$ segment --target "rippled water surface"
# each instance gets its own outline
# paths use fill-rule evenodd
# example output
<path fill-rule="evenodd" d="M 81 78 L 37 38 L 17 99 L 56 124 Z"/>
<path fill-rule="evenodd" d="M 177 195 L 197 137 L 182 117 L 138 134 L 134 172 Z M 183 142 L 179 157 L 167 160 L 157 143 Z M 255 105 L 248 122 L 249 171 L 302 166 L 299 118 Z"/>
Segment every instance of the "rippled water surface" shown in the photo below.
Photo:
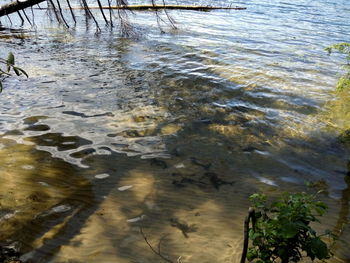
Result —
<path fill-rule="evenodd" d="M 97 35 L 94 21 L 86 21 L 82 11 L 76 10 L 78 24 L 67 30 L 51 21 L 45 10 L 35 9 L 35 26 L 21 25 L 18 17 L 2 18 L 3 27 L 0 32 L 0 57 L 5 57 L 9 51 L 14 52 L 18 64 L 28 72 L 29 78 L 6 78 L 0 98 L 0 239 L 19 248 L 27 262 L 164 262 L 150 250 L 139 228 L 156 249 L 160 243 L 162 254 L 174 262 L 238 262 L 241 253 L 243 221 L 249 204 L 248 196 L 258 190 L 274 197 L 285 191 L 325 191 L 319 197 L 329 205 L 329 212 L 315 228 L 336 230 L 344 241 L 334 246 L 335 257 L 329 262 L 350 262 L 350 243 L 349 214 L 350 182 L 347 176 L 348 149 L 337 139 L 339 134 L 350 127 L 349 95 L 333 92 L 345 59 L 336 54 L 329 57 L 323 48 L 335 43 L 350 41 L 350 2 L 345 0 L 251 1 L 233 2 L 247 10 L 202 12 L 188 11 L 172 11 L 168 13 L 177 21 L 177 31 L 166 24 L 167 18 L 161 13 L 160 29 L 154 13 L 142 12 L 128 15 L 138 38 L 121 38 L 118 29 L 105 28 L 101 16 L 96 14 L 102 31 Z M 316 189 L 306 188 L 305 181 L 315 182 Z M 216 1 L 215 5 L 227 5 L 226 1 Z M 28 9 L 27 14 L 31 20 L 32 14 Z"/>

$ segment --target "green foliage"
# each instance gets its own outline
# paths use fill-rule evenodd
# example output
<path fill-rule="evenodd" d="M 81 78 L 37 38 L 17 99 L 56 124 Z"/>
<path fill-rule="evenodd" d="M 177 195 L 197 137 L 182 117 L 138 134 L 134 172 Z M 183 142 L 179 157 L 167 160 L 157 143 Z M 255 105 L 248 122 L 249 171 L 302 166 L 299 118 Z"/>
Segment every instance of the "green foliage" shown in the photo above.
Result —
<path fill-rule="evenodd" d="M 346 74 L 340 78 L 336 86 L 336 89 L 340 91 L 343 90 L 349 90 L 350 88 L 350 74 L 348 74 L 350 73 Z"/>
<path fill-rule="evenodd" d="M 327 208 L 324 203 L 316 200 L 314 196 L 309 195 L 305 193 L 297 193 L 293 194 L 285 193 L 279 200 L 268 206 L 266 196 L 262 194 L 253 194 L 250 198 L 256 211 L 255 216 L 255 224 L 253 221 L 253 227 L 249 232 L 249 238 L 252 242 L 252 246 L 248 249 L 247 258 L 250 261 L 254 261 L 260 263 L 268 263 L 281 262 L 283 263 L 300 261 L 305 254 L 313 260 L 316 259 L 324 260 L 330 258 L 331 254 L 330 250 L 327 245 L 310 225 L 311 222 L 318 222 L 317 216 L 321 216 L 325 213 Z M 322 236 L 328 236 L 334 239 L 336 237 L 329 231 Z"/>
<path fill-rule="evenodd" d="M 22 69 L 16 66 L 15 65 L 15 58 L 12 52 L 11 51 L 8 55 L 8 57 L 6 60 L 0 58 L 0 63 L 4 65 L 5 69 L 2 69 L 0 66 L 0 92 L 1 92 L 3 88 L 3 84 L 2 83 L 3 79 L 7 77 L 12 76 L 11 71 L 13 71 L 17 76 L 24 75 L 28 78 L 28 76 L 26 72 Z"/>
<path fill-rule="evenodd" d="M 350 60 L 350 43 L 344 43 L 346 42 L 342 43 L 335 44 L 324 49 L 330 54 L 331 54 L 333 50 L 337 50 L 337 51 L 346 55 L 347 55 L 347 60 L 349 64 Z"/>
<path fill-rule="evenodd" d="M 340 142 L 345 144 L 346 145 L 350 146 L 350 129 L 346 129 L 348 130 L 343 131 L 338 138 Z"/>
<path fill-rule="evenodd" d="M 347 71 L 339 80 L 337 84 L 336 89 L 339 91 L 346 90 L 350 90 L 350 43 L 338 43 L 326 48 L 325 50 L 330 54 L 335 50 L 341 53 L 346 55 L 347 64 L 344 67 Z"/>

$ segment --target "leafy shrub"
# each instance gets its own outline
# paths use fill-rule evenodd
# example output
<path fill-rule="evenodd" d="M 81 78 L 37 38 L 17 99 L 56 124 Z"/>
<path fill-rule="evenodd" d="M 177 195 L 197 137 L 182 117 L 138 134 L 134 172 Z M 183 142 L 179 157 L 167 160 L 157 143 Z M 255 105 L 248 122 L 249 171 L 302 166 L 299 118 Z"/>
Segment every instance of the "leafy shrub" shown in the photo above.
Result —
<path fill-rule="evenodd" d="M 347 71 L 339 80 L 337 84 L 336 89 L 340 91 L 343 90 L 350 90 L 350 43 L 338 43 L 326 48 L 325 50 L 330 54 L 335 50 L 341 53 L 346 55 L 347 64 L 344 67 Z"/>
<path fill-rule="evenodd" d="M 252 242 L 252 246 L 248 249 L 247 258 L 250 261 L 254 261 L 260 263 L 269 263 L 280 262 L 284 263 L 300 261 L 305 253 L 311 260 L 318 259 L 323 260 L 331 257 L 331 252 L 327 245 L 320 237 L 323 236 L 335 237 L 330 231 L 326 231 L 324 235 L 317 235 L 315 230 L 310 225 L 311 222 L 318 222 L 317 216 L 322 216 L 325 212 L 327 208 L 323 202 L 316 201 L 314 196 L 309 195 L 305 193 L 297 193 L 293 194 L 285 193 L 279 200 L 268 206 L 266 196 L 262 194 L 253 194 L 250 198 L 253 204 L 255 211 L 255 220 L 253 217 L 253 227 L 249 231 L 249 238 Z"/>

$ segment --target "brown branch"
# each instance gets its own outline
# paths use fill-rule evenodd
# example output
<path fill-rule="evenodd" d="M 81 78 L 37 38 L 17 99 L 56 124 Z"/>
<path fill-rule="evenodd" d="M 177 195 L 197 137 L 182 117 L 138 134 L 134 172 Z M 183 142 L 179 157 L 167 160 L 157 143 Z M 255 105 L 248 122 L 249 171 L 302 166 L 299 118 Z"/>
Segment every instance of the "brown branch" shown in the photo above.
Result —
<path fill-rule="evenodd" d="M 242 254 L 240 263 L 245 263 L 246 258 L 248 249 L 249 237 L 249 223 L 251 219 L 252 221 L 252 226 L 254 230 L 255 228 L 255 224 L 256 220 L 255 215 L 255 211 L 253 208 L 249 208 L 248 214 L 245 219 L 244 224 L 244 238 Z"/>
<path fill-rule="evenodd" d="M 26 0 L 24 1 L 15 1 L 2 5 L 0 5 L 0 17 L 16 12 L 40 3 L 45 1 L 47 0 Z"/>
<path fill-rule="evenodd" d="M 174 262 L 162 255 L 160 251 L 160 244 L 162 240 L 162 237 L 160 240 L 158 246 L 158 250 L 157 252 L 149 242 L 147 239 L 147 238 L 144 233 L 142 227 L 140 227 L 140 232 L 145 241 L 152 251 L 161 258 L 165 261 L 170 263 L 174 263 Z"/>

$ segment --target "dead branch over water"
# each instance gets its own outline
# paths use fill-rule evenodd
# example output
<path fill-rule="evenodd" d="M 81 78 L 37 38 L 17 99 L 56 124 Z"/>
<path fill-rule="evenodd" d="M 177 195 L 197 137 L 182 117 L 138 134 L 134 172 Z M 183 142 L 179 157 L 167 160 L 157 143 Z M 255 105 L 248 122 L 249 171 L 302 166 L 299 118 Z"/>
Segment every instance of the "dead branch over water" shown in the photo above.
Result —
<path fill-rule="evenodd" d="M 8 15 L 12 13 L 17 12 L 26 8 L 33 6 L 42 2 L 47 1 L 45 0 L 26 0 L 24 1 L 14 1 L 0 6 L 0 17 L 3 16 Z"/>
<path fill-rule="evenodd" d="M 225 10 L 244 10 L 247 8 L 243 7 L 229 7 L 207 6 L 203 6 L 181 5 L 154 5 L 151 4 L 147 5 L 127 5 L 115 6 L 89 7 L 92 9 L 122 9 L 138 11 L 137 10 L 143 11 L 144 9 L 145 11 L 150 10 L 159 10 L 163 9 L 174 10 L 190 10 L 201 11 L 220 10 L 218 9 Z M 72 9 L 83 9 L 83 7 L 75 7 Z"/>
<path fill-rule="evenodd" d="M 67 0 L 68 4 L 70 10 L 75 9 L 100 9 L 107 24 L 107 19 L 105 15 L 102 10 L 105 9 L 114 10 L 112 9 L 121 10 L 132 10 L 136 11 L 149 10 L 157 11 L 158 10 L 192 10 L 201 11 L 220 10 L 218 9 L 225 10 L 243 10 L 247 8 L 241 7 L 232 7 L 206 6 L 184 5 L 168 5 L 164 4 L 160 5 L 155 4 L 135 5 L 130 5 L 126 4 L 122 1 L 115 6 L 102 6 L 100 1 L 98 0 L 97 1 L 98 6 L 88 7 L 84 5 L 80 7 L 71 7 L 69 0 Z M 0 6 L 0 17 L 3 16 L 8 15 L 38 4 L 47 0 L 25 0 L 23 1 L 13 1 L 9 3 Z M 59 1 L 57 1 L 58 6 L 60 6 Z M 61 14 L 61 19 L 64 20 L 62 16 Z M 51 2 L 53 0 L 49 0 Z"/>

